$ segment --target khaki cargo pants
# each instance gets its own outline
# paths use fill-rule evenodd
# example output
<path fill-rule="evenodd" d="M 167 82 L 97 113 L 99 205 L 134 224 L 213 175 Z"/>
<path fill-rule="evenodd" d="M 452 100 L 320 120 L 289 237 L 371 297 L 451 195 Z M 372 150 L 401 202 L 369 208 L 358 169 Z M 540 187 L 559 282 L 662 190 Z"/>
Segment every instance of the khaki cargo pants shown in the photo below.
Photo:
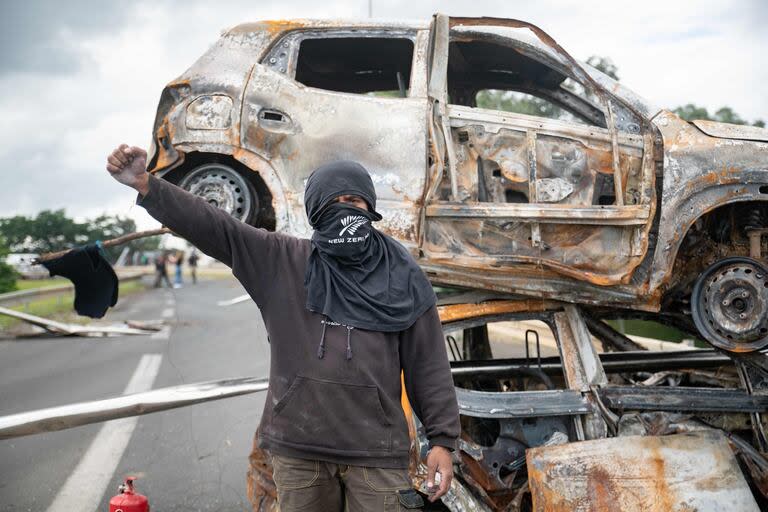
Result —
<path fill-rule="evenodd" d="M 423 503 L 421 496 L 412 488 L 407 469 L 390 469 L 355 466 L 273 455 L 272 460 L 273 472 L 280 512 L 391 512 L 421 510 Z"/>

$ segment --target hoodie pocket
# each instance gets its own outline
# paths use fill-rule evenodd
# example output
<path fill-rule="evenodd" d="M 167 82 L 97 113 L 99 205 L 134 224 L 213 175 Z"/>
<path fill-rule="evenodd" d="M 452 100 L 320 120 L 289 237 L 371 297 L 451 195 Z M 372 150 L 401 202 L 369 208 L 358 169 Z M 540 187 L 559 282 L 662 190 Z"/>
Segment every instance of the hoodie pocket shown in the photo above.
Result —
<path fill-rule="evenodd" d="M 318 447 L 351 455 L 367 455 L 371 453 L 382 453 L 391 451 L 391 437 L 392 423 L 387 417 L 382 406 L 378 389 L 375 385 L 354 384 L 297 376 L 291 384 L 288 390 L 273 408 L 273 425 L 272 436 L 290 444 Z"/>

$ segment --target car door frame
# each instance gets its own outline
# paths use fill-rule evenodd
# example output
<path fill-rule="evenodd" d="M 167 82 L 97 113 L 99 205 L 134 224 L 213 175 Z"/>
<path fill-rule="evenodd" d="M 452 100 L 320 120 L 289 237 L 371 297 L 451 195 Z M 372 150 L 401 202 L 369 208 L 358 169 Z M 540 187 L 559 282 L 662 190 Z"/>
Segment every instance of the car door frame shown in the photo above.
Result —
<path fill-rule="evenodd" d="M 368 28 L 335 26 L 328 28 L 313 28 L 291 31 L 279 36 L 259 64 L 255 64 L 244 90 L 241 118 L 241 146 L 270 162 L 286 189 L 296 192 L 285 196 L 292 204 L 288 211 L 299 212 L 303 210 L 302 193 L 305 181 L 311 171 L 318 165 L 334 159 L 355 159 L 365 166 L 373 179 L 379 198 L 377 208 L 384 218 L 376 227 L 401 240 L 411 251 L 416 251 L 421 198 L 426 181 L 427 141 L 424 125 L 428 103 L 426 92 L 426 50 L 428 33 L 424 28 L 374 27 Z M 408 97 L 377 97 L 318 88 L 302 84 L 294 79 L 301 40 L 323 37 L 406 37 L 414 42 Z M 304 217 L 296 214 L 289 223 L 292 234 L 308 237 L 312 230 Z M 361 136 L 366 129 L 377 136 L 367 140 Z"/>
<path fill-rule="evenodd" d="M 648 252 L 648 237 L 656 208 L 654 149 L 650 122 L 641 113 L 612 95 L 601 86 L 566 52 L 548 35 L 533 25 L 522 21 L 494 18 L 455 18 L 437 14 L 433 19 L 430 29 L 430 44 L 428 93 L 432 104 L 430 123 L 431 145 L 435 162 L 424 199 L 424 228 L 420 241 L 423 255 L 433 268 L 461 265 L 479 270 L 502 266 L 511 263 L 529 263 L 578 280 L 603 286 L 628 283 L 633 272 Z M 452 29 L 457 26 L 498 26 L 528 29 L 563 62 L 568 64 L 569 74 L 590 90 L 598 99 L 605 116 L 608 136 L 611 142 L 616 205 L 576 208 L 568 205 L 532 203 L 524 204 L 511 204 L 467 203 L 459 195 L 456 148 L 451 136 L 451 107 L 448 103 L 447 84 L 448 49 Z M 631 236 L 627 236 L 628 252 L 634 256 L 628 265 L 619 272 L 604 274 L 576 269 L 542 257 L 510 257 L 501 262 L 498 258 L 464 254 L 430 253 L 425 235 L 431 219 L 467 219 L 514 219 L 528 222 L 531 227 L 531 241 L 535 243 L 540 223 L 566 224 L 633 226 Z M 634 114 L 641 120 L 642 158 L 642 189 L 639 205 L 624 205 L 624 188 L 621 177 L 619 148 L 621 136 L 616 127 L 614 110 L 616 103 Z M 450 181 L 450 201 L 440 201 L 435 198 L 445 170 Z M 500 280 L 496 278 L 493 286 L 498 288 Z M 449 276 L 444 282 L 452 282 Z M 444 154 L 446 162 L 440 161 Z"/>

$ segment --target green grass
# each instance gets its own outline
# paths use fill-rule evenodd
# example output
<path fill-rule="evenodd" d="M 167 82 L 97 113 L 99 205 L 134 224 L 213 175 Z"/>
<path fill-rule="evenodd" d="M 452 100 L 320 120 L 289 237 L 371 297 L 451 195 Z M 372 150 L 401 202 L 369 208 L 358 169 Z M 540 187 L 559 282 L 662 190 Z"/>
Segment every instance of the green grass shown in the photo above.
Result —
<path fill-rule="evenodd" d="M 680 342 L 685 338 L 691 337 L 677 329 L 656 322 L 633 319 L 626 320 L 610 320 L 606 322 L 617 330 L 626 334 L 673 342 Z"/>
<path fill-rule="evenodd" d="M 64 292 L 59 294 L 38 299 L 29 302 L 27 307 L 20 305 L 10 308 L 15 310 L 46 318 L 75 323 L 88 323 L 90 319 L 86 317 L 82 317 L 76 314 L 73 307 L 74 296 L 74 292 Z M 141 280 L 133 280 L 120 283 L 119 296 L 121 298 L 142 291 L 146 289 Z M 0 315 L 0 329 L 8 329 L 17 325 L 23 321 L 14 318 Z M 54 281 L 67 281 L 55 279 Z"/>
<path fill-rule="evenodd" d="M 626 320 L 610 320 L 606 322 L 618 331 L 628 335 L 632 335 L 678 343 L 685 339 L 693 339 L 695 348 L 710 348 L 709 344 L 689 334 L 675 328 L 657 322 L 633 319 Z"/>
<path fill-rule="evenodd" d="M 23 290 L 43 288 L 53 287 L 68 284 L 68 280 L 64 278 L 49 278 L 45 279 L 20 279 L 16 281 L 17 290 Z"/>

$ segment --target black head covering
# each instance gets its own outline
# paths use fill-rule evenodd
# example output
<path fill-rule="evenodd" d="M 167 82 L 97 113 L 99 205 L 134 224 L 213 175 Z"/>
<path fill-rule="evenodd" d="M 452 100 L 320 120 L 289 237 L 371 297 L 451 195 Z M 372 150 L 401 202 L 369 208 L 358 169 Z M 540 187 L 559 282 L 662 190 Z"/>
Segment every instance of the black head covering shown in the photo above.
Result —
<path fill-rule="evenodd" d="M 109 263 L 103 256 L 99 247 L 95 243 L 86 246 L 74 249 L 57 258 L 41 262 L 48 269 L 51 276 L 60 275 L 67 278 L 73 282 L 75 290 L 74 308 L 79 315 L 95 318 L 102 318 L 109 307 L 113 306 L 117 303 L 119 289 L 117 276 Z"/>
<path fill-rule="evenodd" d="M 371 222 L 381 220 L 381 215 L 375 211 L 376 195 L 372 180 L 363 166 L 352 161 L 341 161 L 322 166 L 315 170 L 308 179 L 305 191 L 305 206 L 308 218 L 314 230 L 311 242 L 312 248 L 305 277 L 308 309 L 325 315 L 333 321 L 350 327 L 389 332 L 404 330 L 411 326 L 417 318 L 436 303 L 436 297 L 427 278 L 408 252 L 401 244 L 371 226 Z M 370 211 L 334 201 L 339 195 L 358 195 L 368 203 Z"/>
<path fill-rule="evenodd" d="M 376 194 L 374 185 L 367 171 L 361 164 L 351 161 L 337 161 L 319 167 L 313 171 L 307 181 L 305 189 L 305 208 L 310 225 L 314 228 L 324 207 L 328 206 L 337 197 L 343 195 L 357 195 L 365 200 L 375 221 L 381 220 L 382 216 L 375 211 L 376 203 Z"/>

